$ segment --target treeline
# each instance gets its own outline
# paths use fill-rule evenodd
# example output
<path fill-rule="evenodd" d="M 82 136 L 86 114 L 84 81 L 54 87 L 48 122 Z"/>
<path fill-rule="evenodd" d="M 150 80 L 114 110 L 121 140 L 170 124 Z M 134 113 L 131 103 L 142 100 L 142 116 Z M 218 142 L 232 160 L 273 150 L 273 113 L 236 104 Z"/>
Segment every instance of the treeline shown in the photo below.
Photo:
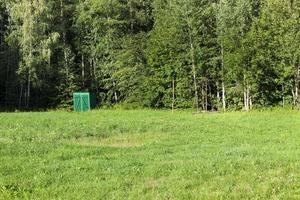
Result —
<path fill-rule="evenodd" d="M 300 63 L 300 1 L 292 0 L 86 0 L 0 0 L 0 105 L 4 108 L 16 108 L 20 109 L 68 107 L 72 104 L 72 92 L 77 91 L 86 91 L 95 92 L 101 105 L 125 104 L 135 106 L 161 108 L 195 108 L 199 110 L 217 110 L 240 109 L 249 110 L 256 107 L 277 106 L 298 106 L 299 98 Z"/>

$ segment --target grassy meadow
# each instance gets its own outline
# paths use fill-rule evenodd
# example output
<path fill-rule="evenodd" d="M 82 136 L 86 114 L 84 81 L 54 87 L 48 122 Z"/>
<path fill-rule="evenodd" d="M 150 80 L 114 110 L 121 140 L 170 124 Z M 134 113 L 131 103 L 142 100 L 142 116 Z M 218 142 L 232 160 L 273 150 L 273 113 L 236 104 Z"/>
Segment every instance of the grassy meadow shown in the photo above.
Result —
<path fill-rule="evenodd" d="M 139 110 L 135 111 L 113 110 L 100 110 L 86 113 L 58 112 L 32 113 L 0 113 L 0 199 L 137 199 L 300 199 L 300 111 L 255 111 L 248 113 L 237 112 L 227 113 L 220 113 L 194 114 L 188 111 L 178 111 L 173 114 L 169 111 Z"/>

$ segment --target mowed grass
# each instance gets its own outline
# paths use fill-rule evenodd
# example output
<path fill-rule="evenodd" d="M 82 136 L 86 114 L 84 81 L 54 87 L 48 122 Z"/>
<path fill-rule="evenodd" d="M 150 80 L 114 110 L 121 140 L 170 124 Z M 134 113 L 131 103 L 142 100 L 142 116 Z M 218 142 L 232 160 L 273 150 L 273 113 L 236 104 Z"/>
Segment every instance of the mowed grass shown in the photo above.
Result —
<path fill-rule="evenodd" d="M 300 199 L 300 112 L 294 111 L 271 111 L 243 113 L 220 113 L 194 114 L 188 111 L 178 112 L 145 110 L 129 111 L 102 110 L 85 113 L 50 112 L 42 113 L 0 113 L 0 199 L 7 199 L 191 199 Z"/>

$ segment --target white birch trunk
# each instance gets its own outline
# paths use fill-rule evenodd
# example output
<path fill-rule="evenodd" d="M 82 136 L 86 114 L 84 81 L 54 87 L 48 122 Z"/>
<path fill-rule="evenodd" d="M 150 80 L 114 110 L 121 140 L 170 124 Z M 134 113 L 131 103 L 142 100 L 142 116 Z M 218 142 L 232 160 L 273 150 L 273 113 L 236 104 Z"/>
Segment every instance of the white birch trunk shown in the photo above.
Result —
<path fill-rule="evenodd" d="M 197 80 L 196 69 L 194 55 L 194 47 L 192 39 L 191 31 L 191 27 L 189 25 L 189 34 L 190 50 L 191 55 L 192 69 L 193 78 L 195 97 L 195 102 L 196 110 L 199 111 L 199 102 L 198 91 Z"/>
<path fill-rule="evenodd" d="M 225 113 L 226 109 L 226 96 L 225 91 L 226 93 L 225 89 L 225 85 L 223 80 L 222 85 L 222 100 L 223 110 Z"/>
<path fill-rule="evenodd" d="M 221 57 L 222 73 L 222 105 L 224 113 L 226 110 L 226 98 L 225 83 L 225 73 L 224 75 L 225 71 L 224 73 L 225 68 L 224 59 L 224 52 L 223 45 L 221 45 Z"/>

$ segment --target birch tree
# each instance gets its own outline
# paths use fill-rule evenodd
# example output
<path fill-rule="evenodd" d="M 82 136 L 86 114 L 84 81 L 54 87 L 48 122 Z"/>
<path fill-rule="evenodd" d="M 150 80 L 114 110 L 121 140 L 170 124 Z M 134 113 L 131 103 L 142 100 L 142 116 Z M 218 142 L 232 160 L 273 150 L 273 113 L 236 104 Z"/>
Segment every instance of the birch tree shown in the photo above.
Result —
<path fill-rule="evenodd" d="M 39 73 L 38 73 L 41 69 L 43 64 L 48 61 L 49 63 L 49 54 L 51 54 L 51 48 L 50 50 L 51 43 L 57 42 L 58 34 L 49 30 L 48 23 L 49 18 L 51 18 L 51 14 L 49 12 L 46 1 L 42 0 L 21 0 L 16 2 L 10 1 L 7 4 L 7 9 L 9 13 L 12 24 L 10 28 L 10 36 L 20 47 L 21 59 L 19 63 L 18 73 L 21 78 L 21 84 L 20 99 L 23 99 L 24 94 L 24 103 L 27 108 L 30 106 L 31 88 L 35 86 L 34 84 L 38 84 L 39 80 Z"/>

